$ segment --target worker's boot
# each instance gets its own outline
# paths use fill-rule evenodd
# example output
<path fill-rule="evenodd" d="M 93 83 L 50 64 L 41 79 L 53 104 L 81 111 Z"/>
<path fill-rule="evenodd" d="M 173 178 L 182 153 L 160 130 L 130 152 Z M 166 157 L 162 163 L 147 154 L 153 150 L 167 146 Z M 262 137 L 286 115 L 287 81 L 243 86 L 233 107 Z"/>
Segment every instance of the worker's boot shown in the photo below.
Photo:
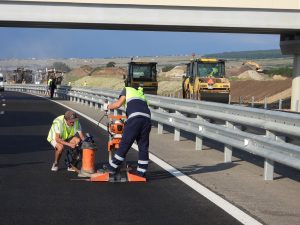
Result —
<path fill-rule="evenodd" d="M 105 171 L 106 172 L 110 173 L 108 174 L 115 175 L 117 173 L 117 169 L 113 168 L 108 162 L 108 164 L 104 164 L 103 167 L 103 168 Z"/>

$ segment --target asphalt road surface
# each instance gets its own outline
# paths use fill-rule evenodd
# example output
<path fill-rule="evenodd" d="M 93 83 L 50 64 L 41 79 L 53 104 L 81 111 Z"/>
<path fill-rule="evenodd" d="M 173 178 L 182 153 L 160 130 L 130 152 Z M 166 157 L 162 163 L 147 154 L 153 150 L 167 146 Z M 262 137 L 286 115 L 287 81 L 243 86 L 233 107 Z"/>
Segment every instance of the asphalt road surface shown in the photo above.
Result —
<path fill-rule="evenodd" d="M 65 113 L 66 109 L 48 100 L 25 94 L 14 92 L 1 92 L 0 97 L 0 138 L 1 142 L 0 155 L 0 225 L 7 225 L 21 224 L 26 225 L 45 225 L 50 224 L 57 225 L 61 224 L 66 225 L 120 224 L 124 225 L 145 224 L 170 224 L 174 225 L 195 224 L 222 224 L 231 225 L 240 223 L 224 211 L 166 172 L 154 163 L 149 164 L 148 183 L 95 183 L 79 180 L 75 173 L 67 171 L 62 158 L 60 164 L 60 169 L 57 173 L 50 170 L 53 161 L 54 153 L 52 148 L 46 139 L 49 129 L 54 118 Z M 107 133 L 86 119 L 80 118 L 83 129 L 93 135 L 99 149 L 96 154 L 96 167 L 107 160 L 107 145 L 108 137 Z M 137 153 L 131 150 L 128 156 L 128 161 L 136 161 Z"/>

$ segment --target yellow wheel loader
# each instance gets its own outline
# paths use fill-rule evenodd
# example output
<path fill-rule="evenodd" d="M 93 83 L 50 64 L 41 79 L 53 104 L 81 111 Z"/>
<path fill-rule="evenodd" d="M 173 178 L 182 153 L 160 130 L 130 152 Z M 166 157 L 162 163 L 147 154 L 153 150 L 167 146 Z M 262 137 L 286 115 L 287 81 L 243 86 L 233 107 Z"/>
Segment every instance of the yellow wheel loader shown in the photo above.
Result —
<path fill-rule="evenodd" d="M 187 70 L 186 74 L 183 78 L 182 84 L 183 98 L 189 98 L 193 99 L 209 101 L 227 103 L 229 102 L 230 86 L 230 82 L 225 76 L 225 61 L 223 60 L 211 58 L 198 58 L 196 59 L 192 59 L 187 65 Z"/>
<path fill-rule="evenodd" d="M 132 61 L 128 63 L 128 74 L 126 78 L 124 75 L 124 80 L 126 88 L 127 87 L 142 87 L 144 91 L 145 94 L 150 94 L 157 95 L 158 85 L 157 77 L 156 62 L 136 62 Z"/>

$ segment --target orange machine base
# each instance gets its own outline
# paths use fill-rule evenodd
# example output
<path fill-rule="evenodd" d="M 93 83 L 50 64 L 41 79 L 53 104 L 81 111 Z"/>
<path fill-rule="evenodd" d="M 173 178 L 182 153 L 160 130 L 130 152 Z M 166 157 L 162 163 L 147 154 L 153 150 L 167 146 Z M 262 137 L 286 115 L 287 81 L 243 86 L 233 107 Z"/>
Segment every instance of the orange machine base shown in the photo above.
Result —
<path fill-rule="evenodd" d="M 129 172 L 127 172 L 127 177 L 129 182 L 146 182 L 146 178 L 142 177 L 132 174 Z"/>
<path fill-rule="evenodd" d="M 91 182 L 108 182 L 109 180 L 109 173 L 107 172 L 103 173 L 97 173 L 93 175 L 90 179 Z"/>

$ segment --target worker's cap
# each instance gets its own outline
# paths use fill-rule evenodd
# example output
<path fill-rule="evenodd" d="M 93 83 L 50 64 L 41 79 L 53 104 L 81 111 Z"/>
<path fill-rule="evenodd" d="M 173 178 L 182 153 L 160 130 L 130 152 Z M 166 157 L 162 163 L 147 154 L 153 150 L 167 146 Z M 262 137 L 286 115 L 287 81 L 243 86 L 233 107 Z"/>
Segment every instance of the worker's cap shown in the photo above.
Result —
<path fill-rule="evenodd" d="M 67 111 L 64 116 L 65 119 L 71 121 L 69 120 L 73 121 L 72 120 L 74 121 L 78 118 L 76 113 L 72 111 Z"/>

